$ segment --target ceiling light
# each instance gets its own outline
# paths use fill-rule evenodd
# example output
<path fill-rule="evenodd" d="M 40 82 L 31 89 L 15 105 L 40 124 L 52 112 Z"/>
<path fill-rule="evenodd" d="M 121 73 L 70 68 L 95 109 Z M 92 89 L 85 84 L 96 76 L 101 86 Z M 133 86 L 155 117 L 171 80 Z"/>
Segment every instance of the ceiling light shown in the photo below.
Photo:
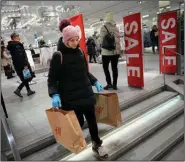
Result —
<path fill-rule="evenodd" d="M 158 15 L 160 12 L 157 12 Z"/>
<path fill-rule="evenodd" d="M 63 12 L 64 10 L 65 9 L 61 6 L 58 6 L 54 9 L 59 12 Z"/>
<path fill-rule="evenodd" d="M 37 17 L 34 13 L 33 16 L 33 18 L 32 19 L 28 21 L 24 24 L 18 27 L 22 28 L 29 24 L 30 26 L 33 22 L 34 21 L 35 21 Z"/>
<path fill-rule="evenodd" d="M 165 7 L 168 9 L 169 9 L 172 7 L 170 6 Z"/>
<path fill-rule="evenodd" d="M 137 1 L 137 3 L 141 4 L 145 2 L 146 1 Z"/>
<path fill-rule="evenodd" d="M 142 18 L 146 18 L 150 16 L 149 15 L 146 15 L 142 16 Z"/>
<path fill-rule="evenodd" d="M 92 23 L 90 26 L 90 28 L 98 28 L 96 26 L 100 27 L 101 26 L 106 22 L 104 21 L 97 21 L 99 22 Z"/>

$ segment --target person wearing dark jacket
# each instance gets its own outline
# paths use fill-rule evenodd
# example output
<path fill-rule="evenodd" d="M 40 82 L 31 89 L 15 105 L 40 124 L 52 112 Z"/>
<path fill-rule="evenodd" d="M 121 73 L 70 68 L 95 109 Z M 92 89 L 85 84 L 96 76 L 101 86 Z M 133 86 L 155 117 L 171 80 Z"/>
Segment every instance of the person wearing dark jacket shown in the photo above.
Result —
<path fill-rule="evenodd" d="M 96 99 L 93 91 L 92 86 L 96 86 L 98 92 L 102 91 L 103 88 L 97 80 L 88 70 L 87 63 L 85 57 L 83 53 L 79 47 L 79 34 L 76 28 L 70 25 L 63 29 L 63 42 L 61 42 L 60 47 L 62 52 L 54 52 L 50 65 L 48 77 L 48 87 L 49 95 L 52 99 L 52 104 L 53 108 L 61 108 L 66 111 L 73 110 L 75 113 L 79 122 L 80 126 L 83 127 L 84 123 L 84 116 L 85 116 L 89 129 L 93 145 L 92 148 L 95 153 L 102 159 L 107 159 L 108 157 L 107 153 L 103 152 L 102 142 L 99 137 L 98 133 L 98 129 L 95 114 L 95 109 Z"/>
<path fill-rule="evenodd" d="M 150 34 L 150 36 L 152 44 L 152 50 L 154 54 L 155 52 L 155 47 L 157 47 L 157 51 L 159 51 L 159 47 L 158 40 L 159 39 L 158 36 L 158 29 L 156 25 L 155 24 L 152 28 L 152 30 Z"/>
<path fill-rule="evenodd" d="M 92 56 L 93 58 L 95 63 L 97 63 L 96 58 L 96 48 L 95 50 L 96 45 L 94 39 L 91 37 L 89 37 L 86 44 L 87 46 L 87 48 L 89 56 L 89 63 L 92 63 Z"/>
<path fill-rule="evenodd" d="M 26 79 L 25 78 L 23 74 L 23 71 L 29 69 L 30 75 L 31 77 L 35 77 L 34 73 L 32 71 L 27 57 L 26 52 L 23 45 L 20 41 L 20 38 L 18 34 L 14 33 L 11 36 L 11 38 L 12 40 L 8 42 L 8 44 L 7 48 L 9 51 L 12 57 L 13 64 L 16 72 L 22 82 L 21 83 L 18 87 L 14 92 L 16 95 L 22 98 L 21 91 L 24 86 L 26 87 L 28 93 L 26 94 L 29 96 L 35 93 L 35 91 L 32 91 L 29 86 L 29 80 L 32 78 Z"/>

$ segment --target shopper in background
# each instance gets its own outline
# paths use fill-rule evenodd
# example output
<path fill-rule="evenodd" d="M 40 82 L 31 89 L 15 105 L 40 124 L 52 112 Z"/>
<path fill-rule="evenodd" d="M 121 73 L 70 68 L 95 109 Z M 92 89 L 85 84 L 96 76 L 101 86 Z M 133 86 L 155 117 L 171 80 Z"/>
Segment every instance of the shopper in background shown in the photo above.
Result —
<path fill-rule="evenodd" d="M 157 51 L 159 51 L 159 47 L 158 40 L 159 39 L 158 34 L 158 29 L 156 25 L 155 24 L 152 28 L 152 30 L 150 34 L 150 36 L 152 43 L 152 50 L 155 55 L 155 47 L 157 47 Z"/>
<path fill-rule="evenodd" d="M 29 96 L 35 93 L 35 91 L 32 91 L 29 86 L 29 80 L 34 77 L 35 77 L 34 73 L 32 71 L 27 57 L 26 52 L 23 45 L 20 41 L 20 38 L 18 34 L 14 33 L 12 34 L 11 35 L 11 41 L 8 42 L 8 44 L 7 48 L 9 51 L 12 57 L 14 67 L 17 74 L 22 82 L 21 83 L 18 87 L 14 92 L 16 95 L 22 98 L 21 91 L 24 86 L 26 87 L 28 93 L 26 94 Z M 24 78 L 23 72 L 25 69 L 29 70 L 31 78 L 27 79 Z"/>
<path fill-rule="evenodd" d="M 59 29 L 61 33 L 62 33 L 64 28 L 70 25 L 71 25 L 70 21 L 66 19 L 65 19 L 61 20 L 61 22 L 59 24 Z M 61 45 L 63 41 L 63 39 L 62 34 L 61 36 L 58 42 L 57 47 L 57 51 L 60 51 L 62 54 L 62 50 Z"/>
<path fill-rule="evenodd" d="M 100 34 L 100 42 L 102 49 L 101 53 L 102 55 L 102 60 L 104 72 L 106 77 L 107 84 L 108 85 L 103 88 L 106 90 L 112 88 L 117 91 L 118 67 L 117 69 L 118 64 L 118 60 L 121 53 L 120 39 L 119 30 L 116 26 L 116 24 L 114 20 L 113 19 L 113 15 L 112 13 L 108 13 L 106 16 L 106 23 L 101 27 Z M 109 64 L 111 61 L 113 76 L 113 85 L 112 83 L 110 74 L 109 69 Z"/>
<path fill-rule="evenodd" d="M 103 159 L 107 159 L 108 155 L 103 151 L 103 147 L 101 147 L 102 143 L 98 135 L 98 129 L 95 114 L 95 109 L 96 99 L 93 91 L 92 86 L 96 86 L 98 92 L 102 91 L 102 87 L 97 80 L 92 74 L 88 72 L 87 62 L 83 53 L 79 47 L 79 34 L 76 28 L 70 25 L 63 29 L 63 41 L 60 45 L 62 49 L 62 54 L 59 52 L 54 53 L 51 62 L 48 77 L 48 85 L 49 95 L 52 99 L 52 106 L 55 108 L 61 108 L 67 111 L 73 109 L 75 113 L 82 128 L 84 124 L 84 115 L 89 126 L 89 130 L 93 144 L 92 149 L 99 157 Z"/>
<path fill-rule="evenodd" d="M 6 75 L 7 79 L 10 79 L 14 77 L 13 74 L 14 71 L 13 70 L 11 66 L 11 56 L 7 54 L 6 49 L 3 42 L 1 42 L 1 62 L 5 73 L 5 77 Z"/>
<path fill-rule="evenodd" d="M 96 58 L 96 45 L 94 40 L 93 37 L 90 36 L 87 41 L 87 44 L 86 42 L 89 57 L 89 63 L 92 63 L 92 58 L 93 58 L 95 63 L 97 63 Z"/>

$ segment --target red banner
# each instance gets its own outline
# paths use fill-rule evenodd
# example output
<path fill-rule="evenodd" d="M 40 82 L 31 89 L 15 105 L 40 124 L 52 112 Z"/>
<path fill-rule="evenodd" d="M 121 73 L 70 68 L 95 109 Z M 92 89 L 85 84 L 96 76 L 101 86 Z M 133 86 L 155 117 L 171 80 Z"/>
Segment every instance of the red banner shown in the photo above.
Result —
<path fill-rule="evenodd" d="M 177 67 L 176 62 L 177 58 L 176 54 L 177 50 L 177 30 L 178 26 L 177 21 L 177 11 L 173 11 L 171 12 L 163 13 L 159 15 L 159 34 L 160 42 L 159 40 L 160 52 L 160 72 L 163 73 L 176 73 L 177 71 Z M 165 56 L 164 54 L 165 52 Z"/>
<path fill-rule="evenodd" d="M 139 13 L 135 13 L 137 14 L 130 15 L 123 18 L 124 26 L 125 44 L 125 50 L 127 61 L 127 68 L 128 84 L 131 86 L 140 87 L 144 87 L 143 65 L 143 60 L 142 56 L 143 50 L 142 52 L 143 47 L 142 42 L 141 21 L 141 14 Z"/>
<path fill-rule="evenodd" d="M 79 32 L 80 36 L 80 40 L 79 44 L 82 51 L 83 49 L 83 52 L 85 53 L 86 59 L 87 57 L 87 52 L 86 47 L 85 36 L 84 27 L 83 18 L 82 14 L 81 14 L 74 16 L 69 19 L 69 20 L 73 26 L 75 26 Z"/>

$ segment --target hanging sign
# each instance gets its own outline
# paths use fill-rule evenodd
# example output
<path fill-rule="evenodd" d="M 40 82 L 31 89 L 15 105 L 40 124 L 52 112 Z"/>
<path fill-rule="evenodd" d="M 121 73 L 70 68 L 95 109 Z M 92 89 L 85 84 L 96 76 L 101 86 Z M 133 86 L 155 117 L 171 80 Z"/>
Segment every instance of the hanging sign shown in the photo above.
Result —
<path fill-rule="evenodd" d="M 84 50 L 82 51 L 86 54 L 85 55 L 87 59 L 87 52 L 86 47 L 85 34 L 84 30 L 83 15 L 81 14 L 74 16 L 69 19 L 69 20 L 74 27 L 76 27 L 79 32 L 80 37 L 80 41 L 79 43 L 81 50 Z"/>
<path fill-rule="evenodd" d="M 174 74 L 177 73 L 177 57 L 176 52 L 178 52 L 177 49 L 177 27 L 178 29 L 177 22 L 177 11 L 171 11 L 169 12 L 163 13 L 159 15 L 159 34 L 160 42 L 159 40 L 160 50 L 160 72 L 163 73 L 170 73 Z"/>
<path fill-rule="evenodd" d="M 142 40 L 141 23 L 141 14 L 139 13 L 135 13 L 137 14 L 130 15 L 123 18 L 124 30 L 125 47 L 125 51 L 127 60 L 127 71 L 128 83 L 130 86 L 139 87 L 144 87 L 144 83 L 143 64 L 143 60 L 142 56 L 143 50 Z"/>

